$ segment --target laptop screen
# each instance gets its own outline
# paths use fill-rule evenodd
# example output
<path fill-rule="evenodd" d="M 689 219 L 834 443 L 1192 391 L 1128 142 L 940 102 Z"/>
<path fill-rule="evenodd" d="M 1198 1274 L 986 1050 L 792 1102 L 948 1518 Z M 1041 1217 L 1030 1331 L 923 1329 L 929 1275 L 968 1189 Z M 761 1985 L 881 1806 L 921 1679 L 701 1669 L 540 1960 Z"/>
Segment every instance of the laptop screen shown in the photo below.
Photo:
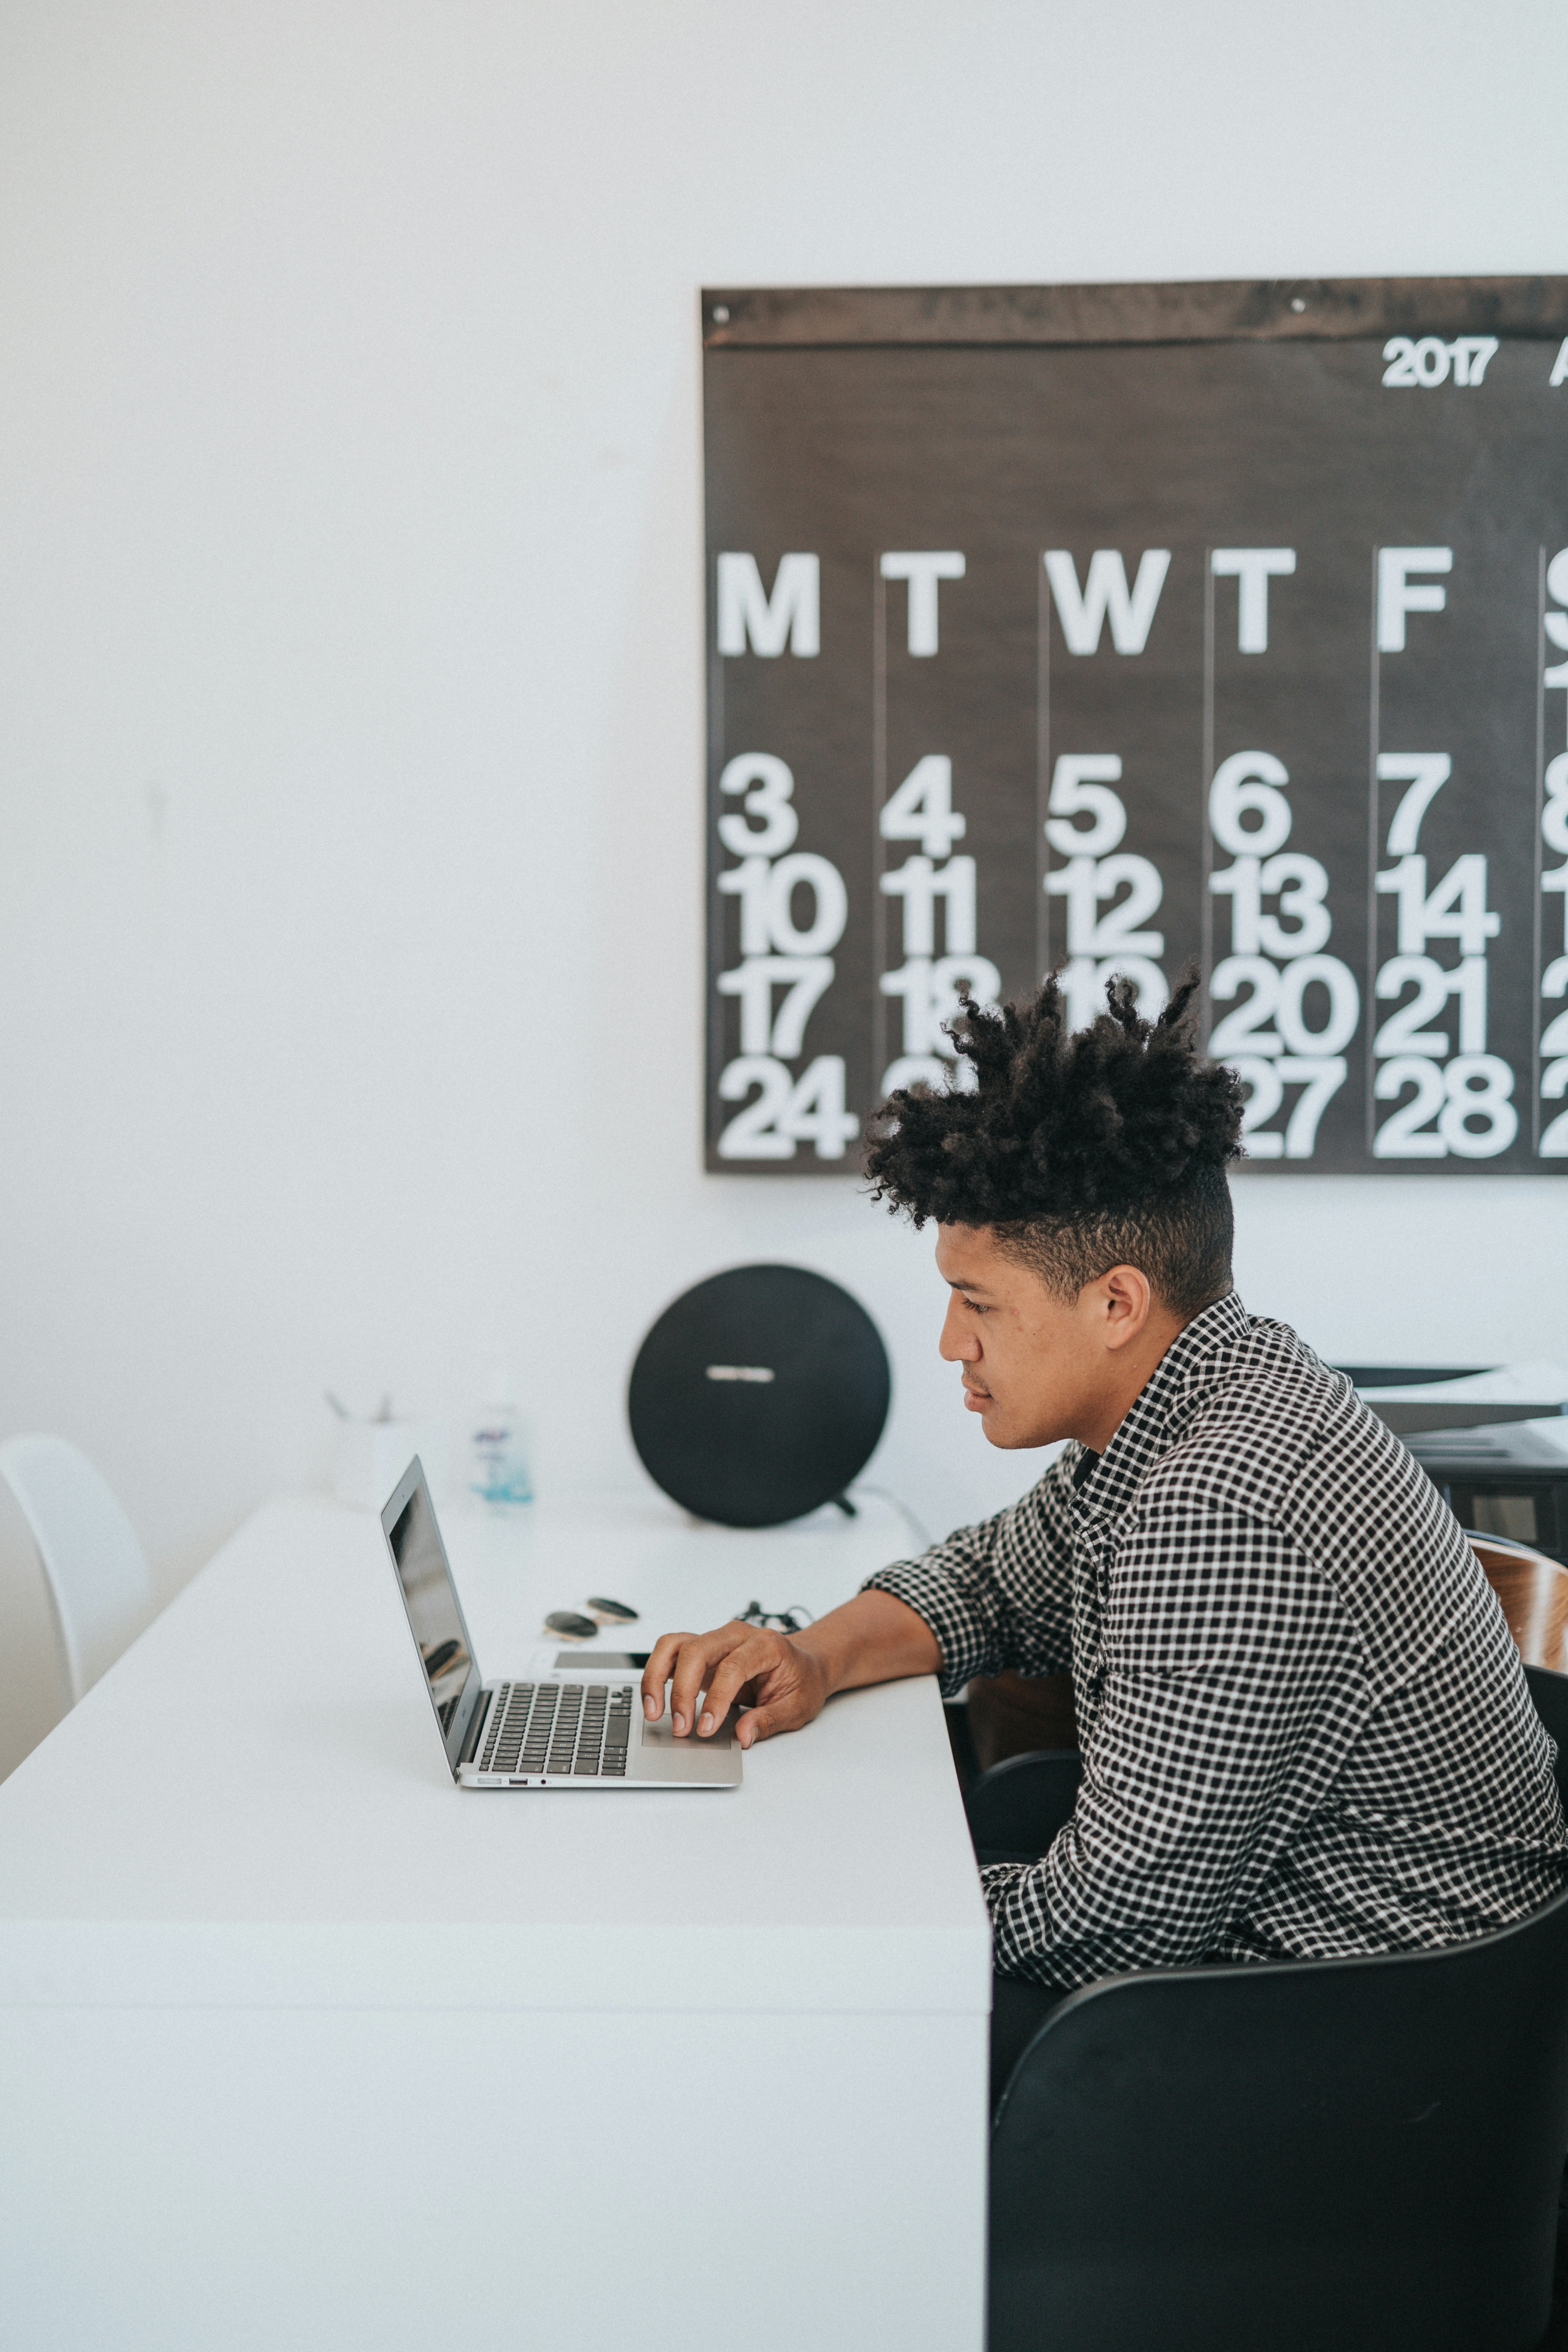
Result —
<path fill-rule="evenodd" d="M 416 1458 L 383 1515 L 384 1528 L 398 1578 L 405 1610 L 450 1763 L 456 1764 L 465 1711 L 461 1704 L 471 1684 L 478 1687 L 479 1677 L 421 1466 Z"/>

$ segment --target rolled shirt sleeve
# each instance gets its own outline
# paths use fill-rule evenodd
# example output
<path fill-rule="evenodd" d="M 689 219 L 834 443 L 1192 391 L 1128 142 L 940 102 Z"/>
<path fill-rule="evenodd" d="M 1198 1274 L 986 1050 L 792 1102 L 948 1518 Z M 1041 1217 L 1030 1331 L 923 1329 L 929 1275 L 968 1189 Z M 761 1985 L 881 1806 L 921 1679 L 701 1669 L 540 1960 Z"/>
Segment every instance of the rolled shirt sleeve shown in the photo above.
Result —
<path fill-rule="evenodd" d="M 897 1562 L 867 1580 L 861 1590 L 887 1591 L 914 1611 L 931 1626 L 942 1648 L 940 1684 L 944 1696 L 955 1696 L 971 1678 L 1011 1669 L 1027 1675 L 1068 1672 L 1071 1665 L 1072 1473 L 1084 1450 L 1071 1444 L 1026 1496 L 989 1520 L 957 1531 L 917 1559 Z"/>

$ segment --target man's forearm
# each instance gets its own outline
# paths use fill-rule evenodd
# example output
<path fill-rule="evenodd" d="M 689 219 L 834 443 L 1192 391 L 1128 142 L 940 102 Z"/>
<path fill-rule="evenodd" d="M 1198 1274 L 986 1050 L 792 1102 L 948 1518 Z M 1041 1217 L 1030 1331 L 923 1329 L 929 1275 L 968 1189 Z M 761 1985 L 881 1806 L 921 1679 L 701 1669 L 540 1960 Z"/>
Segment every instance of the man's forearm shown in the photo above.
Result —
<path fill-rule="evenodd" d="M 816 1661 L 830 1692 L 941 1671 L 942 1653 L 936 1635 L 925 1620 L 905 1603 L 888 1592 L 873 1590 L 859 1594 L 790 1640 Z"/>

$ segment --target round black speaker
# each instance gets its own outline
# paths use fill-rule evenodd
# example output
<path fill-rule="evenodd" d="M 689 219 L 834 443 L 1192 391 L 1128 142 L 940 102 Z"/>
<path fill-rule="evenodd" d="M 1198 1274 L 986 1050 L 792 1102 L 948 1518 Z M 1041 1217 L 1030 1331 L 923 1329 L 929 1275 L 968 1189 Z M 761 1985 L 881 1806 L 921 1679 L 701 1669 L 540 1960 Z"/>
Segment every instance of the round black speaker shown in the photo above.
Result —
<path fill-rule="evenodd" d="M 880 1335 L 867 1311 L 838 1284 L 805 1269 L 781 1264 L 732 1267 L 690 1288 L 661 1315 L 642 1343 L 629 1379 L 628 1412 L 633 1441 L 650 1476 L 675 1501 L 702 1518 L 741 1528 L 773 1525 L 800 1517 L 842 1494 L 873 1453 L 883 1430 L 890 1396 L 889 1367 Z"/>

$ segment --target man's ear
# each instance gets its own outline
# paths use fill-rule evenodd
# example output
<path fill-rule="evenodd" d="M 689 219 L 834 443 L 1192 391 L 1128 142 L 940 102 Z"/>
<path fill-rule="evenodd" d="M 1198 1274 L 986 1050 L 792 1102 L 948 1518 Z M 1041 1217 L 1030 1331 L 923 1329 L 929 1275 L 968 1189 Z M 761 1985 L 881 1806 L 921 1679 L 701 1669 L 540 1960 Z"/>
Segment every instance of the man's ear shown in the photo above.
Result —
<path fill-rule="evenodd" d="M 1105 1300 L 1104 1340 L 1109 1349 L 1119 1349 L 1133 1342 L 1147 1327 L 1152 1304 L 1152 1292 L 1147 1277 L 1139 1268 L 1125 1265 L 1113 1267 L 1100 1280 Z"/>

